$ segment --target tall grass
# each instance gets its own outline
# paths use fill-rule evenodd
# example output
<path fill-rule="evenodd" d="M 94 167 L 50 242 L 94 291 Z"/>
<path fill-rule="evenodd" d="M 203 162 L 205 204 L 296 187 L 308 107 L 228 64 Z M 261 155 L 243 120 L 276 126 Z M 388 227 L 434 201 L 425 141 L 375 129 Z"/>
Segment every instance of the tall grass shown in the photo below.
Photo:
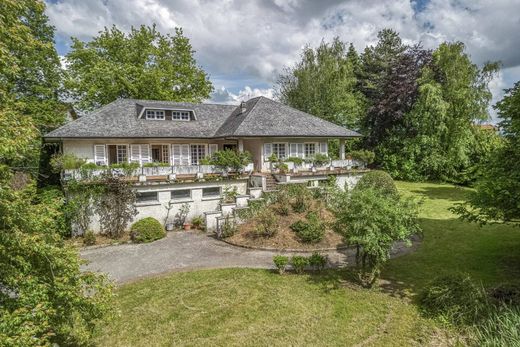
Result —
<path fill-rule="evenodd" d="M 478 325 L 475 329 L 475 345 L 482 346 L 520 346 L 520 308 L 504 307 L 489 314 L 489 317 Z"/>

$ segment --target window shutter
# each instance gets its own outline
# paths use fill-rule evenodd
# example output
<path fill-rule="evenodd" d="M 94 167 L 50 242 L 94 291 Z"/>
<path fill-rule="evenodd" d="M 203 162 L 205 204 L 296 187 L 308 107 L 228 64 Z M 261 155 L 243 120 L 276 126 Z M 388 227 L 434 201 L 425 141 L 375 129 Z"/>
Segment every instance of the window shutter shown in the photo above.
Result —
<path fill-rule="evenodd" d="M 216 144 L 209 144 L 209 156 L 212 156 L 217 150 L 218 152 L 218 145 Z"/>
<path fill-rule="evenodd" d="M 267 161 L 269 157 L 272 153 L 272 144 L 270 143 L 265 143 L 264 146 L 264 160 Z"/>
<path fill-rule="evenodd" d="M 190 145 L 188 144 L 184 144 L 180 146 L 181 148 L 181 154 L 180 165 L 189 165 L 190 163 Z"/>
<path fill-rule="evenodd" d="M 140 145 L 130 145 L 130 161 L 140 163 L 141 151 Z"/>
<path fill-rule="evenodd" d="M 181 145 L 172 145 L 172 161 L 173 165 L 181 165 Z"/>
<path fill-rule="evenodd" d="M 300 158 L 304 158 L 304 145 L 303 143 L 299 143 L 298 145 L 297 143 L 297 148 L 298 148 L 297 152 L 297 156 Z"/>
<path fill-rule="evenodd" d="M 106 165 L 106 149 L 105 145 L 94 145 L 94 160 L 96 165 Z"/>
<path fill-rule="evenodd" d="M 322 142 L 319 144 L 320 152 L 321 153 L 327 155 L 328 153 L 328 146 L 327 142 Z"/>
<path fill-rule="evenodd" d="M 290 157 L 298 157 L 298 144 L 296 143 L 290 143 Z"/>
<path fill-rule="evenodd" d="M 140 145 L 141 163 L 142 164 L 151 162 L 150 156 L 150 152 L 149 145 L 147 144 L 142 144 L 144 145 Z"/>

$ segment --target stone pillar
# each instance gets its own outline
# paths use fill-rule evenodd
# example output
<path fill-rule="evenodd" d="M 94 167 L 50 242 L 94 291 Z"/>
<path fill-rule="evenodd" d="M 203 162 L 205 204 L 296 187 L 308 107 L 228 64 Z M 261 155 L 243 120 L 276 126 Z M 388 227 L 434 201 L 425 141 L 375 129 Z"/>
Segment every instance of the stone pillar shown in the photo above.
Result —
<path fill-rule="evenodd" d="M 340 139 L 339 144 L 339 158 L 342 160 L 346 159 L 345 158 L 345 141 L 344 139 Z"/>
<path fill-rule="evenodd" d="M 244 150 L 244 146 L 243 141 L 244 140 L 240 139 L 238 141 L 238 150 L 239 152 L 243 152 Z"/>

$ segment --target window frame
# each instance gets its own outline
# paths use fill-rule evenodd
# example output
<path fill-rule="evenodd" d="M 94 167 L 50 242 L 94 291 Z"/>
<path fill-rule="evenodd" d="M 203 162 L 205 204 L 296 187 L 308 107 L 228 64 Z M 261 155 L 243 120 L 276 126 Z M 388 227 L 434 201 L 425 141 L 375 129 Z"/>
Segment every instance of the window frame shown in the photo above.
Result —
<path fill-rule="evenodd" d="M 205 158 L 208 154 L 208 144 L 204 143 L 190 143 L 189 146 L 189 165 L 200 165 L 200 160 Z M 204 149 L 204 151 L 203 155 L 199 157 L 199 153 L 197 150 L 197 159 L 194 163 L 194 157 L 192 149 L 193 146 L 197 146 Z"/>
<path fill-rule="evenodd" d="M 146 109 L 145 112 L 145 119 L 148 120 L 164 120 L 166 119 L 165 114 L 165 110 L 157 109 Z M 158 117 L 158 113 L 162 114 L 161 115 L 161 118 Z M 153 113 L 153 118 L 149 113 L 149 112 Z"/>
<path fill-rule="evenodd" d="M 190 121 L 191 119 L 191 113 L 190 111 L 182 110 L 172 110 L 171 113 L 171 117 L 172 121 Z M 179 118 L 174 117 L 174 113 L 175 114 L 178 113 Z M 187 116 L 187 118 L 183 118 L 183 116 Z"/>
<path fill-rule="evenodd" d="M 274 142 L 272 143 L 271 144 L 271 154 L 273 154 L 274 153 L 277 157 L 279 159 L 284 159 L 288 158 L 288 143 L 286 142 Z M 280 156 L 279 153 L 279 149 L 281 145 L 283 145 L 284 151 L 284 156 Z M 275 150 L 275 145 L 277 148 L 276 152 Z"/>
<path fill-rule="evenodd" d="M 203 187 L 202 190 L 202 199 L 211 199 L 220 198 L 222 194 L 222 187 L 218 186 L 212 186 L 210 187 Z M 218 194 L 206 195 L 205 195 L 204 191 L 207 189 L 218 189 Z"/>
<path fill-rule="evenodd" d="M 136 192 L 136 204 L 144 204 L 159 203 L 159 192 L 157 191 L 147 191 L 139 192 L 140 191 Z M 155 199 L 140 200 L 141 196 L 148 194 L 155 194 Z"/>
<path fill-rule="evenodd" d="M 307 142 L 305 143 L 304 144 L 304 150 L 303 152 L 304 158 L 312 158 L 318 153 L 317 149 L 319 149 L 319 143 L 311 142 Z M 312 155 L 308 155 L 308 151 L 307 146 L 310 146 L 311 144 L 314 148 L 314 152 Z"/>
<path fill-rule="evenodd" d="M 192 199 L 192 189 L 188 189 L 175 189 L 170 191 L 170 201 L 175 202 L 187 201 L 191 201 Z M 188 196 L 180 197 L 174 197 L 173 194 L 175 192 L 181 192 L 183 191 L 188 191 Z"/>
<path fill-rule="evenodd" d="M 114 144 L 114 145 L 116 148 L 116 164 L 128 163 L 130 159 L 129 152 L 129 144 Z M 119 158 L 119 151 L 120 147 L 123 148 L 125 148 L 126 156 L 126 160 L 124 161 L 120 161 Z"/>

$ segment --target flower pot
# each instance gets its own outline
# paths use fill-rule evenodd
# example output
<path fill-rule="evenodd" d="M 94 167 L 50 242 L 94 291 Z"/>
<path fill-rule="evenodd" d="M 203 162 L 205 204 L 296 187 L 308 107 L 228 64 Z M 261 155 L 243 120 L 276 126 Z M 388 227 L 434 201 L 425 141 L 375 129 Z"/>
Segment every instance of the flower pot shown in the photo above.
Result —
<path fill-rule="evenodd" d="M 189 223 L 184 223 L 183 228 L 184 226 L 184 230 L 191 230 L 191 224 Z"/>
<path fill-rule="evenodd" d="M 167 224 L 166 225 L 166 231 L 173 231 L 174 229 L 174 225 L 173 223 L 169 223 Z"/>

